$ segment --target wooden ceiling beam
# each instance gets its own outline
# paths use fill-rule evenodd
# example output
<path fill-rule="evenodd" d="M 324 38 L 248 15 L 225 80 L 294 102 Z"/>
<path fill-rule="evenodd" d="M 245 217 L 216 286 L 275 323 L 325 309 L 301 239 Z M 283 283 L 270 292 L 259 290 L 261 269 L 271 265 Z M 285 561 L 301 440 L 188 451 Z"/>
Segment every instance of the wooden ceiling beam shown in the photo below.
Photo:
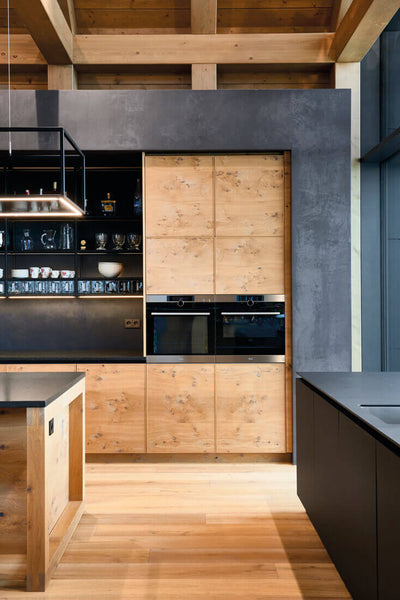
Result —
<path fill-rule="evenodd" d="M 73 52 L 73 35 L 57 0 L 19 0 L 14 3 L 14 8 L 17 13 L 19 18 L 23 21 L 39 49 L 49 64 L 67 64 L 72 62 Z"/>
<path fill-rule="evenodd" d="M 29 34 L 16 34 L 10 36 L 11 64 L 14 65 L 24 65 L 28 66 L 47 65 L 46 60 Z M 6 34 L 0 34 L 0 65 L 8 64 L 7 36 Z"/>
<path fill-rule="evenodd" d="M 338 28 L 331 48 L 330 55 L 333 60 L 340 62 L 360 62 L 399 8 L 399 0 L 353 0 Z"/>
<path fill-rule="evenodd" d="M 77 34 L 77 27 L 76 14 L 75 9 L 74 0 L 59 0 L 59 3 L 65 18 L 70 28 L 73 35 Z"/>
<path fill-rule="evenodd" d="M 146 64 L 230 64 L 261 63 L 265 64 L 280 63 L 292 64 L 307 63 L 330 63 L 335 62 L 328 55 L 334 37 L 333 33 L 295 33 L 291 34 L 206 34 L 202 35 L 190 34 L 160 35 L 74 35 L 74 43 L 73 64 L 78 65 L 123 65 Z"/>
<path fill-rule="evenodd" d="M 191 34 L 215 34 L 217 31 L 217 0 L 191 0 Z"/>

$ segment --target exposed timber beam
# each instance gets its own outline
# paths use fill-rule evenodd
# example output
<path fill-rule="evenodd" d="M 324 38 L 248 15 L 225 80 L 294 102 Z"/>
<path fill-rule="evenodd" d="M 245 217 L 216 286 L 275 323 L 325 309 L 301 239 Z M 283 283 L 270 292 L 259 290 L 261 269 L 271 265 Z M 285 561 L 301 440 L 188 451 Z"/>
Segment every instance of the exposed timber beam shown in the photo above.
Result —
<path fill-rule="evenodd" d="M 73 35 L 77 34 L 77 29 L 76 14 L 75 9 L 74 0 L 59 0 L 60 6 L 70 28 Z"/>
<path fill-rule="evenodd" d="M 191 34 L 217 34 L 217 0 L 191 0 Z M 192 89 L 196 90 L 213 89 L 217 89 L 217 65 L 214 63 L 206 64 L 192 64 L 191 69 L 192 78 L 191 76 Z"/>
<path fill-rule="evenodd" d="M 37 46 L 49 64 L 67 64 L 72 62 L 73 50 L 73 35 L 57 0 L 19 0 L 14 3 L 14 8 L 17 13 L 19 18 L 24 22 Z"/>
<path fill-rule="evenodd" d="M 215 34 L 217 30 L 217 0 L 191 0 L 191 33 L 196 34 Z"/>
<path fill-rule="evenodd" d="M 45 65 L 46 61 L 43 55 L 40 51 L 30 35 L 26 34 L 20 34 L 16 35 L 11 35 L 10 43 L 11 57 L 11 65 L 24 65 L 28 66 L 37 65 Z M 3 34 L 0 37 L 0 64 L 7 64 L 8 60 L 7 39 L 7 35 Z"/>
<path fill-rule="evenodd" d="M 353 0 L 338 28 L 332 45 L 330 54 L 332 59 L 339 62 L 360 62 L 399 8 L 399 0 Z"/>
<path fill-rule="evenodd" d="M 198 35 L 194 34 L 156 35 L 74 35 L 74 43 L 73 64 L 78 65 L 122 65 L 145 64 L 205 64 L 214 63 L 219 64 L 294 63 L 331 63 L 335 61 L 328 56 L 334 33 L 290 33 L 288 34 L 210 34 Z"/>
<path fill-rule="evenodd" d="M 74 66 L 71 64 L 67 65 L 48 65 L 48 90 L 72 90 L 77 89 L 77 75 Z"/>

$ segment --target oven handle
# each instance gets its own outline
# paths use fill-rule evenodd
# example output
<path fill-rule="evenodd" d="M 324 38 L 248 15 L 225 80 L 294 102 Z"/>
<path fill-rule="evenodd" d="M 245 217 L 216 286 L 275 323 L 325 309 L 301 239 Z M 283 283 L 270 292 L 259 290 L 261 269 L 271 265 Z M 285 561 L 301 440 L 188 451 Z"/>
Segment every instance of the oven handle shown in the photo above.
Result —
<path fill-rule="evenodd" d="M 152 311 L 151 316 L 209 316 L 211 312 L 153 312 Z"/>
<path fill-rule="evenodd" d="M 266 315 L 273 316 L 282 314 L 279 312 L 253 312 L 247 311 L 249 312 L 221 312 L 221 315 L 238 315 L 236 316 L 243 315 Z"/>

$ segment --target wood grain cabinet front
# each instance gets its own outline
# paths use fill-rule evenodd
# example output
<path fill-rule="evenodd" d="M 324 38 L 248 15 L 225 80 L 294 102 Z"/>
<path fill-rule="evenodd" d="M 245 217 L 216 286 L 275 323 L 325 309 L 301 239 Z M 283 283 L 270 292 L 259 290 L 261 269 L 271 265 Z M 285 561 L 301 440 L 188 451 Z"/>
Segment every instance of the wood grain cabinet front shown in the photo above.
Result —
<path fill-rule="evenodd" d="M 78 370 L 86 373 L 86 453 L 140 453 L 145 452 L 145 372 L 146 366 L 142 364 L 113 364 L 77 364 Z"/>
<path fill-rule="evenodd" d="M 284 233 L 284 156 L 280 153 L 269 155 L 241 155 L 215 156 L 215 204 L 216 236 L 272 236 L 283 237 Z"/>
<path fill-rule="evenodd" d="M 215 451 L 214 410 L 214 365 L 202 364 L 166 364 L 164 365 L 147 365 L 147 376 L 148 388 L 147 395 L 148 417 L 147 429 L 148 433 L 148 453 L 206 453 Z"/>
<path fill-rule="evenodd" d="M 30 364 L 7 364 L 6 371 L 10 373 L 27 372 L 76 372 L 76 364 L 61 363 L 53 364 L 46 363 L 44 364 Z"/>
<path fill-rule="evenodd" d="M 148 294 L 214 294 L 214 271 L 213 264 L 214 244 L 212 238 L 192 238 L 185 237 L 181 238 L 148 238 L 146 244 L 146 277 Z"/>
<path fill-rule="evenodd" d="M 213 157 L 205 155 L 193 155 L 191 156 L 147 156 L 145 160 L 146 178 L 146 233 L 148 237 L 173 237 L 214 236 L 213 175 Z"/>
<path fill-rule="evenodd" d="M 285 368 L 283 364 L 260 364 L 236 364 L 216 365 L 216 427 L 217 451 L 231 453 L 243 452 L 274 453 L 282 453 L 286 451 L 285 414 Z"/>

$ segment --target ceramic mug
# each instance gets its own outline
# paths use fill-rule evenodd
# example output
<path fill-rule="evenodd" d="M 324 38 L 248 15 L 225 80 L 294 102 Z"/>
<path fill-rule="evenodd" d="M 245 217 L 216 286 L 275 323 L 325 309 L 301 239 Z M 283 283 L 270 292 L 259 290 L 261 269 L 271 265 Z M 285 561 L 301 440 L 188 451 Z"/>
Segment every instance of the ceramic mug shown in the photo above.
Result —
<path fill-rule="evenodd" d="M 57 279 L 59 277 L 60 271 L 58 270 L 52 270 L 51 274 L 51 278 L 53 279 Z"/>
<path fill-rule="evenodd" d="M 68 279 L 70 276 L 70 271 L 68 270 L 61 270 L 61 278 L 66 279 Z"/>
<path fill-rule="evenodd" d="M 3 268 L 0 268 L 0 279 L 2 279 L 3 278 L 3 274 L 4 272 Z"/>
<path fill-rule="evenodd" d="M 51 267 L 41 267 L 40 270 L 41 275 L 42 279 L 46 279 L 51 275 L 52 271 Z"/>
<path fill-rule="evenodd" d="M 33 279 L 38 279 L 39 277 L 40 272 L 40 268 L 38 267 L 30 267 L 29 269 L 30 277 Z"/>

